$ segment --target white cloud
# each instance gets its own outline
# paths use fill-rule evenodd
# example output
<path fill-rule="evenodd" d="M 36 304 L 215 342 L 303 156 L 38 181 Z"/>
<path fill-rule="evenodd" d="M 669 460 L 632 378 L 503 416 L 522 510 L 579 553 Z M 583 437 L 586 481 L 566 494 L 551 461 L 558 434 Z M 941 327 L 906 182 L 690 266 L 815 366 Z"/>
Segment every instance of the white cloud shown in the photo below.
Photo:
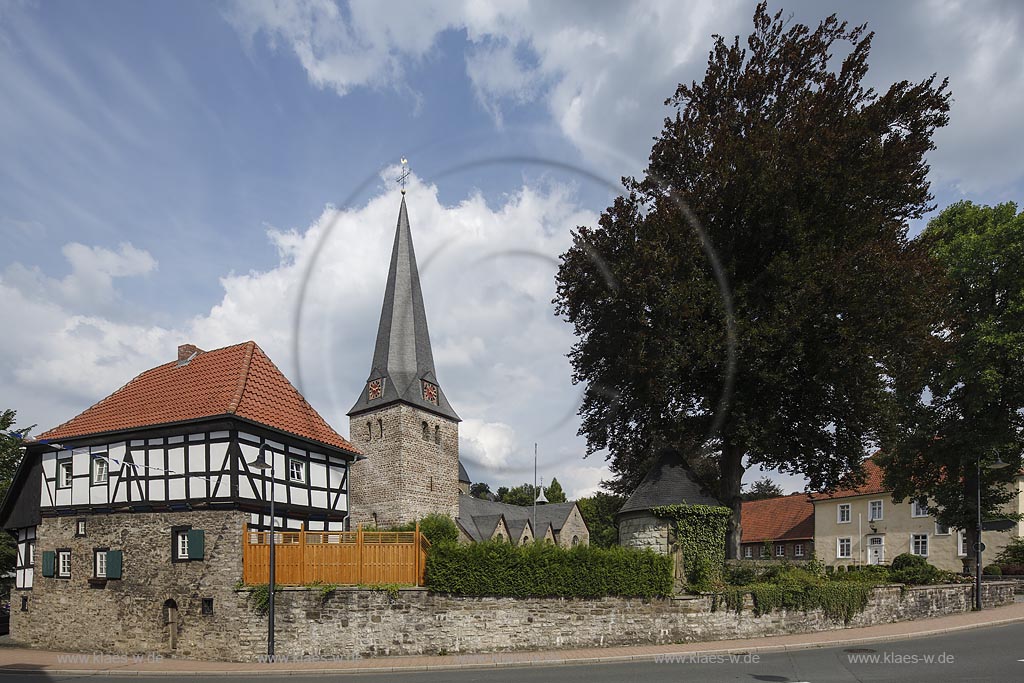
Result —
<path fill-rule="evenodd" d="M 101 247 L 91 247 L 77 243 L 68 243 L 61 250 L 71 269 L 70 273 L 60 280 L 48 277 L 38 268 L 27 268 L 19 263 L 11 264 L 4 273 L 4 280 L 17 286 L 20 290 L 51 301 L 57 301 L 79 312 L 93 312 L 106 310 L 120 300 L 114 285 L 114 279 L 147 275 L 157 269 L 158 263 L 147 251 L 139 249 L 128 243 L 121 243 L 117 251 Z"/>
<path fill-rule="evenodd" d="M 0 316 L 20 323 L 0 338 L 0 404 L 19 408 L 21 420 L 47 428 L 64 421 L 145 370 L 175 358 L 177 344 L 188 342 L 210 349 L 254 338 L 290 378 L 298 384 L 293 323 L 301 284 L 311 262 L 298 344 L 303 394 L 341 434 L 348 433 L 346 414 L 369 371 L 400 197 L 388 188 L 363 205 L 345 210 L 328 207 L 312 225 L 304 228 L 266 230 L 279 262 L 269 270 L 223 275 L 221 300 L 208 311 L 166 326 L 128 323 L 115 314 L 99 314 L 78 294 L 90 289 L 116 302 L 119 280 L 151 273 L 157 264 L 148 254 L 125 243 L 116 250 L 72 244 L 64 250 L 73 272 L 62 280 L 50 279 L 15 264 L 0 278 Z M 569 326 L 555 317 L 551 308 L 557 257 L 569 244 L 569 227 L 595 221 L 595 215 L 579 210 L 569 189 L 556 185 L 541 189 L 524 187 L 493 208 L 476 193 L 449 207 L 440 203 L 435 186 L 423 186 L 414 176 L 407 197 L 439 378 L 445 391 L 462 418 L 462 449 L 472 478 L 497 485 L 522 483 L 532 476 L 534 441 L 540 442 L 540 471 L 547 478 L 556 475 L 568 491 L 592 487 L 600 477 L 579 464 L 585 446 L 576 434 L 577 388 L 572 386 L 566 354 L 573 340 Z"/>

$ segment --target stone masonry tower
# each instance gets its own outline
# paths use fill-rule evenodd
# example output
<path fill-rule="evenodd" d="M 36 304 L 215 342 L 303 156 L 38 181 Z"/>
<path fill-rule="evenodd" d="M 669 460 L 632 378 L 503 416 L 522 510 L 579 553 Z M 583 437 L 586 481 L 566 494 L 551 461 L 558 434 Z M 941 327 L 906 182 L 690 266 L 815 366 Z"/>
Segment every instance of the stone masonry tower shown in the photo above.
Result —
<path fill-rule="evenodd" d="M 413 521 L 434 512 L 456 517 L 458 513 L 458 417 L 441 389 L 435 371 L 423 300 L 403 189 L 400 210 L 370 375 L 350 413 L 350 440 L 366 455 L 366 459 L 352 464 L 349 487 L 351 522 L 386 526 Z"/>

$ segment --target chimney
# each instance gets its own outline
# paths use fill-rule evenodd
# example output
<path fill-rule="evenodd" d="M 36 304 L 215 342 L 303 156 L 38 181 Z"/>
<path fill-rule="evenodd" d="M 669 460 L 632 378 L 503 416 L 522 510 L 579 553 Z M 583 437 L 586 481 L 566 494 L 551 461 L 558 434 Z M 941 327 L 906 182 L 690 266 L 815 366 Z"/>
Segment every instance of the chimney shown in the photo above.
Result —
<path fill-rule="evenodd" d="M 204 351 L 193 344 L 184 344 L 178 346 L 178 365 L 182 366 L 186 364 L 195 356 Z"/>

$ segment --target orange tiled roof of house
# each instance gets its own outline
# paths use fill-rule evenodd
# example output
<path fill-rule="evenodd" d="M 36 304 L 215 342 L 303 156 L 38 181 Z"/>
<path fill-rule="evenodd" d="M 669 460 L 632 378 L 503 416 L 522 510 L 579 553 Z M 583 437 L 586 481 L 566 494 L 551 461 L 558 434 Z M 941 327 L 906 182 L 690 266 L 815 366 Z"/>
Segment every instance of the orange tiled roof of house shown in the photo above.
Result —
<path fill-rule="evenodd" d="M 813 495 L 815 500 L 824 500 L 864 495 L 875 495 L 890 491 L 883 483 L 883 470 L 872 457 L 866 459 L 863 463 L 865 478 L 863 485 L 852 487 L 842 487 L 830 493 L 821 493 Z"/>
<path fill-rule="evenodd" d="M 742 506 L 742 543 L 784 540 L 799 540 L 812 539 L 814 535 L 813 504 L 806 493 L 796 493 L 787 496 L 751 501 L 743 501 Z"/>
<path fill-rule="evenodd" d="M 40 435 L 39 439 L 54 440 L 189 421 L 202 418 L 232 415 L 304 438 L 355 453 L 359 450 L 336 432 L 312 407 L 255 342 L 248 342 L 204 352 L 190 345 L 179 347 L 179 359 L 144 372 L 113 393 L 70 420 Z"/>

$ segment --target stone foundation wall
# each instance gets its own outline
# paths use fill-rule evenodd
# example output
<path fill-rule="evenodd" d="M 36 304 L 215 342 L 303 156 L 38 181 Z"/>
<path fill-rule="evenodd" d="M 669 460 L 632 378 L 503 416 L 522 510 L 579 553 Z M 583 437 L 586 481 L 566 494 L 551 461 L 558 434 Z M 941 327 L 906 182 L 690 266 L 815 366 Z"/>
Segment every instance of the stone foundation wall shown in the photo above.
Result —
<path fill-rule="evenodd" d="M 234 588 L 242 576 L 242 529 L 250 514 L 238 511 L 187 511 L 176 513 L 119 513 L 86 515 L 86 535 L 76 536 L 76 516 L 45 518 L 37 528 L 36 562 L 32 589 L 12 592 L 11 637 L 15 642 L 55 650 L 129 654 L 151 653 L 209 659 L 239 659 L 238 635 L 243 624 L 248 624 L 254 617 Z M 205 530 L 205 558 L 201 561 L 172 562 L 171 528 L 181 526 Z M 94 574 L 93 561 L 95 548 L 123 551 L 122 579 L 90 582 Z M 65 548 L 71 550 L 71 578 L 42 577 L 42 552 Z M 177 649 L 170 650 L 170 633 L 164 606 L 169 599 L 178 604 Z M 202 615 L 202 598 L 213 598 L 213 614 Z M 26 611 L 21 611 L 21 597 L 27 597 Z"/>
<path fill-rule="evenodd" d="M 288 591 L 280 594 L 277 604 L 277 654 L 352 658 L 403 655 L 503 652 L 519 650 L 697 642 L 816 632 L 844 628 L 843 622 L 830 619 L 818 610 L 807 613 L 782 611 L 755 618 L 748 603 L 742 614 L 723 610 L 712 612 L 709 597 L 640 600 L 616 598 L 586 600 L 487 598 L 460 598 L 431 594 L 423 590 L 403 590 L 393 599 L 380 592 L 340 589 L 323 601 L 316 591 Z M 875 590 L 865 611 L 855 617 L 848 627 L 867 626 L 971 611 L 974 588 L 968 584 L 936 587 L 881 587 Z M 1013 584 L 985 583 L 982 596 L 989 607 L 1013 603 Z M 265 621 L 256 621 L 246 629 L 241 640 L 250 643 L 265 637 Z"/>

